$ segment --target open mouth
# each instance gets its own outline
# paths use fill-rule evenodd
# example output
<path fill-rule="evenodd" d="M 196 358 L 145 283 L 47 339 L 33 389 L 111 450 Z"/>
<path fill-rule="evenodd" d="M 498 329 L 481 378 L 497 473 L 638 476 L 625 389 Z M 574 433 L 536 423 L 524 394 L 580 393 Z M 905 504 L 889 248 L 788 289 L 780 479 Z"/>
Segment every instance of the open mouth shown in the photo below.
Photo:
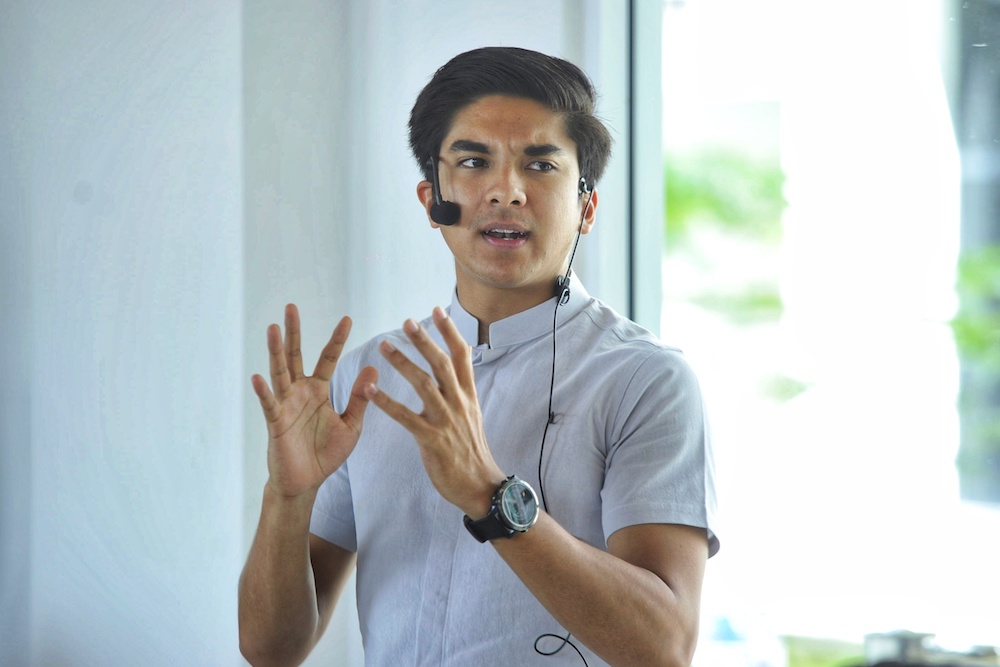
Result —
<path fill-rule="evenodd" d="M 514 241 L 523 239 L 527 237 L 527 233 L 514 230 L 494 229 L 483 232 L 484 235 L 488 237 L 503 240 Z"/>

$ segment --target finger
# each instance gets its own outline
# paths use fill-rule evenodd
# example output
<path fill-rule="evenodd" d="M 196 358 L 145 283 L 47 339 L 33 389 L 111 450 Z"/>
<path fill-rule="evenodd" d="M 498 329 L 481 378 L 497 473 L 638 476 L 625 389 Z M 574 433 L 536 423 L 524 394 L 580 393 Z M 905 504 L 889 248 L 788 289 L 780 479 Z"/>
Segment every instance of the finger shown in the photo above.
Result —
<path fill-rule="evenodd" d="M 275 323 L 267 328 L 267 341 L 269 353 L 269 366 L 271 382 L 275 396 L 280 399 L 286 395 L 291 385 L 290 377 L 282 344 L 280 328 Z"/>
<path fill-rule="evenodd" d="M 419 440 L 426 427 L 426 421 L 420 416 L 410 410 L 405 406 L 391 398 L 373 383 L 367 383 L 362 388 L 364 396 L 410 432 Z"/>
<path fill-rule="evenodd" d="M 265 419 L 269 424 L 275 422 L 279 417 L 281 408 L 280 404 L 275 398 L 263 377 L 258 374 L 254 374 L 251 378 L 251 383 L 254 390 L 259 399 Z"/>
<path fill-rule="evenodd" d="M 427 332 L 418 323 L 411 319 L 404 324 L 404 331 L 420 353 L 430 365 L 440 393 L 447 397 L 452 397 L 457 395 L 459 388 L 451 358 L 432 340 Z"/>
<path fill-rule="evenodd" d="M 454 322 L 443 308 L 439 306 L 433 310 L 433 319 L 447 346 L 452 360 L 453 371 L 456 377 L 458 384 L 464 388 L 474 390 L 475 386 L 474 375 L 471 360 L 471 346 L 463 339 Z"/>
<path fill-rule="evenodd" d="M 303 369 L 301 351 L 301 330 L 298 310 L 295 304 L 288 304 L 285 309 L 285 332 L 284 351 L 292 383 L 303 377 Z"/>
<path fill-rule="evenodd" d="M 345 316 L 339 321 L 332 334 L 330 339 L 322 351 L 314 371 L 314 376 L 328 382 L 331 378 L 342 353 L 352 327 L 352 320 Z"/>
<path fill-rule="evenodd" d="M 414 388 L 423 401 L 424 412 L 440 410 L 444 404 L 444 398 L 437 380 L 417 365 L 387 340 L 383 340 L 380 346 L 380 351 L 384 357 Z"/>
<path fill-rule="evenodd" d="M 362 369 L 354 383 L 348 404 L 344 412 L 341 416 L 344 423 L 357 434 L 361 432 L 363 417 L 370 401 L 365 391 L 368 386 L 373 385 L 378 382 L 378 371 L 374 368 L 369 366 Z"/>

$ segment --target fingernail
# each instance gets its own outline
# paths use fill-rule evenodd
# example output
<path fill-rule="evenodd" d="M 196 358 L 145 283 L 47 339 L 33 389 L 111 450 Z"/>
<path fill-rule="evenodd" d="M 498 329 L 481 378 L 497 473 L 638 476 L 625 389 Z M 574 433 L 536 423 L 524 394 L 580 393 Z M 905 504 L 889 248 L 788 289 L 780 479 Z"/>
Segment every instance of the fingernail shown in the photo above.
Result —
<path fill-rule="evenodd" d="M 377 386 L 373 384 L 369 384 L 365 386 L 364 391 L 365 395 L 369 398 L 372 398 L 376 396 L 378 392 Z"/>
<path fill-rule="evenodd" d="M 446 320 L 449 316 L 447 312 L 444 308 L 438 306 L 434 308 L 433 314 L 436 318 L 440 320 Z"/>
<path fill-rule="evenodd" d="M 393 352 L 396 348 L 392 344 L 392 343 L 387 340 L 383 340 L 381 344 L 382 348 L 385 352 Z"/>
<path fill-rule="evenodd" d="M 409 333 L 414 334 L 419 331 L 419 326 L 413 319 L 408 319 L 404 324 L 404 329 Z"/>

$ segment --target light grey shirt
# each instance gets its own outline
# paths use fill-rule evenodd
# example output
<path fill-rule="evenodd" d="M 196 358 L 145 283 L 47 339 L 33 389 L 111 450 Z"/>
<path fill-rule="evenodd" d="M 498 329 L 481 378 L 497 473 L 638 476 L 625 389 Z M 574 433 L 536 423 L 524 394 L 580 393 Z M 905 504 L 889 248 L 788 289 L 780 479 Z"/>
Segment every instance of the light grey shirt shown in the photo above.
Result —
<path fill-rule="evenodd" d="M 549 658 L 537 654 L 533 647 L 539 634 L 565 633 L 488 544 L 481 544 L 464 529 L 462 511 L 444 500 L 429 482 L 412 435 L 372 405 L 366 413 L 361 439 L 345 465 L 322 485 L 313 510 L 311 532 L 358 554 L 357 599 L 367 665 L 436 667 L 498 664 L 583 665 L 569 646 Z M 642 523 L 675 523 L 707 528 L 711 555 L 719 549 L 714 529 L 715 489 L 708 430 L 697 380 L 681 354 L 591 296 L 577 280 L 568 303 L 558 308 L 553 419 L 546 436 L 541 468 L 548 513 L 574 536 L 604 551 L 608 537 L 621 528 Z M 476 385 L 489 447 L 502 470 L 527 480 L 537 491 L 540 448 L 547 417 L 552 360 L 555 299 L 491 325 L 488 345 L 478 345 L 478 322 L 454 298 L 449 312 L 464 339 L 472 345 Z M 375 338 L 344 356 L 330 384 L 334 409 L 343 412 L 358 371 L 367 364 L 378 368 L 380 388 L 420 413 L 421 403 L 413 387 L 380 356 L 377 343 L 386 338 L 426 370 L 428 366 L 400 329 Z M 577 642 L 591 666 L 606 664 Z M 444 346 L 430 319 L 421 324 Z M 543 640 L 542 649 L 554 647 L 553 640 Z"/>

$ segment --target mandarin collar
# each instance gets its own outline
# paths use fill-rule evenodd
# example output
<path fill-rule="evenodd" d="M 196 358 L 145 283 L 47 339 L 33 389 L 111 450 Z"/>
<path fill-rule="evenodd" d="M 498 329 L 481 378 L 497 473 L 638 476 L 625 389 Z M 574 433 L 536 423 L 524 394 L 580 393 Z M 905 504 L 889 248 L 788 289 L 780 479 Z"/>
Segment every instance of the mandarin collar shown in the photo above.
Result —
<path fill-rule="evenodd" d="M 489 330 L 489 344 L 481 347 L 495 350 L 523 343 L 551 333 L 553 325 L 553 310 L 556 305 L 556 296 L 534 307 L 493 323 Z M 456 289 L 454 293 L 450 309 L 450 315 L 464 340 L 474 348 L 478 348 L 478 320 L 461 306 Z M 570 286 L 570 298 L 566 304 L 559 306 L 558 320 L 560 324 L 571 318 L 583 310 L 591 302 L 591 297 L 580 280 L 574 278 Z"/>

